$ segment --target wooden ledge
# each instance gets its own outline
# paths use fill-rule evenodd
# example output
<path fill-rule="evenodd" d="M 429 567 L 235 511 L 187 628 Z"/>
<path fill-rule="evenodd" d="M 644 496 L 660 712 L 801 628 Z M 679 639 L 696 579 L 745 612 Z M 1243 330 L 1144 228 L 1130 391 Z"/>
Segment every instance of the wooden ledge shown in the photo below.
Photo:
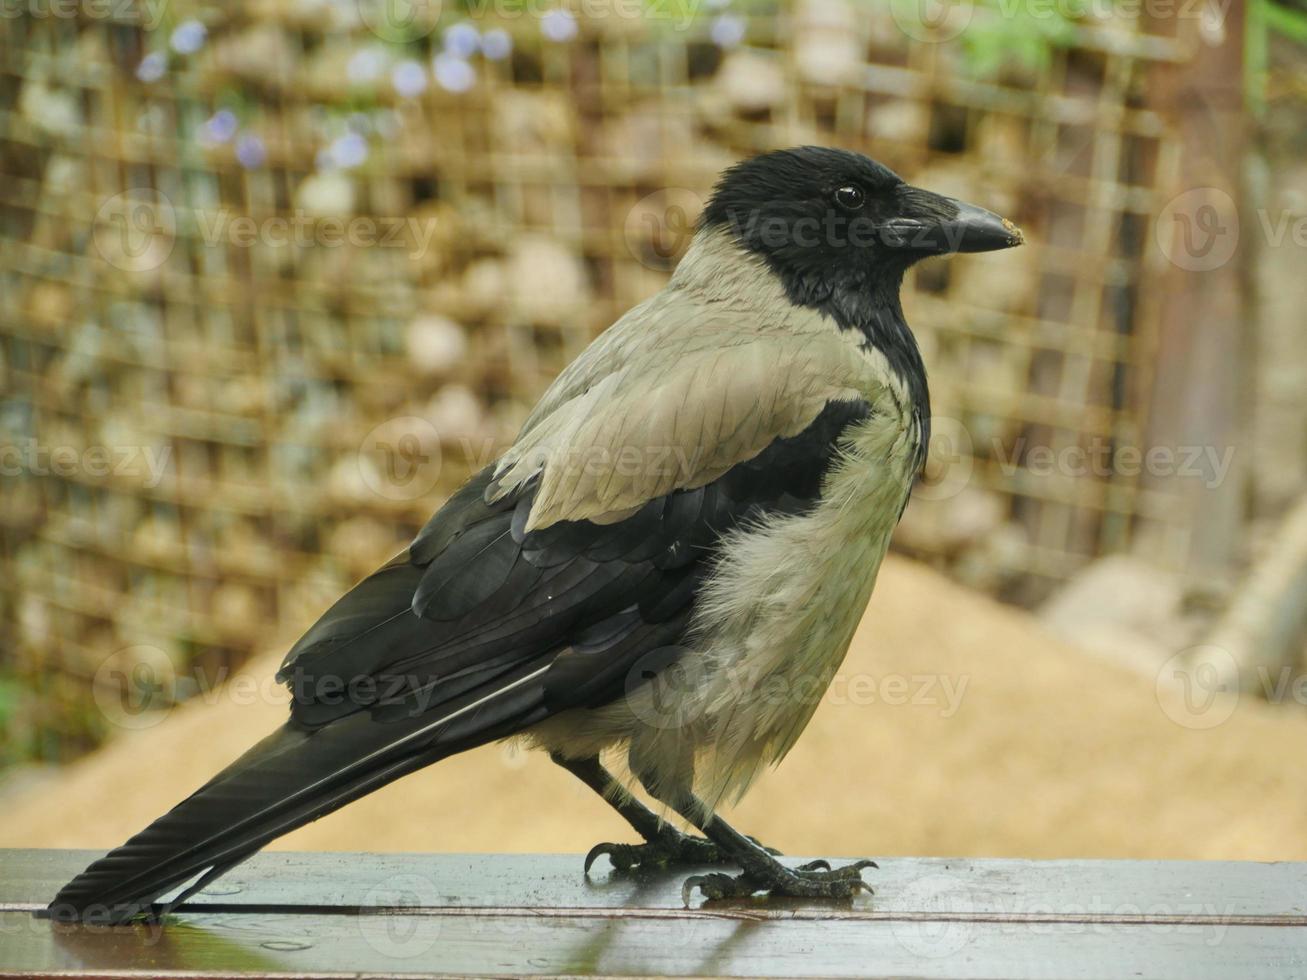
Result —
<path fill-rule="evenodd" d="M 578 855 L 441 855 L 263 852 L 197 896 L 164 924 L 109 928 L 61 925 L 33 917 L 61 885 L 99 854 L 91 851 L 0 850 L 0 976 L 189 977 L 655 976 L 1062 977 L 1266 978 L 1307 975 L 1307 863 L 1065 861 L 887 858 L 864 875 L 877 894 L 831 905 L 765 899 L 684 909 L 679 890 L 689 868 L 637 878 L 612 875 L 602 858 L 587 881 Z"/>

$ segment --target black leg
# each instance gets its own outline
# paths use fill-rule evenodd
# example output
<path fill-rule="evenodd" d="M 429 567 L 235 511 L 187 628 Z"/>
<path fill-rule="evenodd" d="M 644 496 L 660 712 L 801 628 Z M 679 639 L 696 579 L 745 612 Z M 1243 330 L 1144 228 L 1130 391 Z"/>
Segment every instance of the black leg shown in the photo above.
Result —
<path fill-rule="evenodd" d="M 872 889 L 861 879 L 861 871 L 868 867 L 878 867 L 873 860 L 861 860 L 834 870 L 826 861 L 815 861 L 794 870 L 782 865 L 773 854 L 710 812 L 693 795 L 685 794 L 675 800 L 665 800 L 669 805 L 699 829 L 744 871 L 739 877 L 718 873 L 691 876 L 683 885 L 683 899 L 688 907 L 690 898 L 696 888 L 708 899 L 744 897 L 763 891 L 776 895 L 822 898 L 850 898 L 861 891 L 871 893 Z"/>
<path fill-rule="evenodd" d="M 573 774 L 608 802 L 646 841 L 642 845 L 599 843 L 585 856 L 584 869 L 587 873 L 598 856 L 606 855 L 617 870 L 628 871 L 636 868 L 665 867 L 678 864 L 691 865 L 734 863 L 734 857 L 712 841 L 684 834 L 664 821 L 654 812 L 624 791 L 596 757 L 574 760 L 551 754 L 553 761 Z"/>

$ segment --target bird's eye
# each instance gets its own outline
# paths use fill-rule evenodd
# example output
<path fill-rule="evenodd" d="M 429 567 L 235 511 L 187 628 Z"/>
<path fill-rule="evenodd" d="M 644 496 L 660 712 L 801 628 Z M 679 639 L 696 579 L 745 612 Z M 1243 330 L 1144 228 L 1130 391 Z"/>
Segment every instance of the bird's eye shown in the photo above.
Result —
<path fill-rule="evenodd" d="M 853 185 L 846 185 L 838 188 L 834 194 L 835 201 L 842 208 L 852 211 L 861 208 L 864 202 L 864 194 L 860 187 Z"/>

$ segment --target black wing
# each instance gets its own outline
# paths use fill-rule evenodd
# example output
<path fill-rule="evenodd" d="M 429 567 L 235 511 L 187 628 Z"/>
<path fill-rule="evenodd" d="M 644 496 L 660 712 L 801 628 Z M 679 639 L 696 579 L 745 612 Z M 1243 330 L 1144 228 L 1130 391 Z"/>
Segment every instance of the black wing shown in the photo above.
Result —
<path fill-rule="evenodd" d="M 564 522 L 525 533 L 534 486 L 496 502 L 486 502 L 491 470 L 481 472 L 450 498 L 404 551 L 341 598 L 291 649 L 279 674 L 294 692 L 291 720 L 165 816 L 65 886 L 50 908 L 64 917 L 83 917 L 98 904 L 114 922 L 138 913 L 162 894 L 202 873 L 208 881 L 273 839 L 419 767 L 458 751 L 517 732 L 563 709 L 604 704 L 623 694 L 632 667 L 647 652 L 682 641 L 722 535 L 769 515 L 801 513 L 815 505 L 842 431 L 870 412 L 866 402 L 831 401 L 803 433 L 776 441 L 710 484 L 653 498 L 632 515 L 616 523 Z"/>

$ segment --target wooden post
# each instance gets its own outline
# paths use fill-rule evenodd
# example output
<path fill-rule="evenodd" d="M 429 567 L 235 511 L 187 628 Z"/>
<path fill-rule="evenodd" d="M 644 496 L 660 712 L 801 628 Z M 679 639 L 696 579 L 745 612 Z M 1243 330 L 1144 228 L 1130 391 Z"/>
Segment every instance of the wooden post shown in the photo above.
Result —
<path fill-rule="evenodd" d="M 1245 0 L 1209 0 L 1205 5 L 1175 4 L 1152 22 L 1158 31 L 1173 31 L 1182 48 L 1193 53 L 1188 59 L 1160 69 L 1148 93 L 1153 106 L 1174 125 L 1177 138 L 1173 186 L 1167 190 L 1157 221 L 1155 240 L 1166 258 L 1159 280 L 1146 285 L 1160 296 L 1160 323 L 1148 437 L 1144 449 L 1161 446 L 1177 454 L 1202 448 L 1231 463 L 1220 480 L 1145 471 L 1143 485 L 1183 496 L 1192 533 L 1186 555 L 1195 580 L 1219 580 L 1228 575 L 1243 546 L 1248 468 L 1247 404 L 1253 334 L 1246 321 L 1244 269 L 1258 225 L 1243 206 L 1242 177 L 1247 131 L 1244 103 L 1244 61 Z"/>

